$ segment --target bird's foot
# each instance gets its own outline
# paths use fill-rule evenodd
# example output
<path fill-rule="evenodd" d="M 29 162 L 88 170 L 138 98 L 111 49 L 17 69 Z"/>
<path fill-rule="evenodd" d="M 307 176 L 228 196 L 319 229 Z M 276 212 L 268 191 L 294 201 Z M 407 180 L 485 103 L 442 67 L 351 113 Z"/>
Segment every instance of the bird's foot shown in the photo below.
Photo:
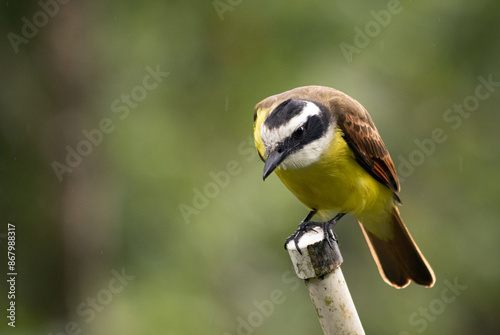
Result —
<path fill-rule="evenodd" d="M 314 222 L 309 220 L 317 211 L 311 211 L 304 221 L 299 224 L 297 229 L 291 236 L 287 238 L 284 246 L 286 250 L 289 242 L 293 240 L 298 251 L 302 256 L 302 253 L 298 246 L 298 242 L 303 235 L 308 232 L 312 230 L 316 232 L 315 227 L 320 227 L 323 229 L 324 237 L 331 249 L 333 249 L 333 242 L 337 241 L 337 237 L 333 230 L 333 229 L 336 224 L 346 213 L 338 213 L 335 217 L 328 221 L 322 222 Z"/>
<path fill-rule="evenodd" d="M 319 232 L 314 228 L 319 227 L 323 229 L 324 237 L 330 247 L 333 249 L 333 245 L 332 242 L 336 241 L 336 236 L 332 229 L 333 225 L 334 225 L 331 219 L 330 221 L 323 222 L 303 221 L 299 224 L 297 229 L 291 236 L 286 239 L 285 244 L 285 249 L 287 249 L 288 242 L 293 241 L 295 244 L 296 248 L 301 255 L 302 253 L 298 246 L 298 242 L 303 235 L 310 231 Z"/>

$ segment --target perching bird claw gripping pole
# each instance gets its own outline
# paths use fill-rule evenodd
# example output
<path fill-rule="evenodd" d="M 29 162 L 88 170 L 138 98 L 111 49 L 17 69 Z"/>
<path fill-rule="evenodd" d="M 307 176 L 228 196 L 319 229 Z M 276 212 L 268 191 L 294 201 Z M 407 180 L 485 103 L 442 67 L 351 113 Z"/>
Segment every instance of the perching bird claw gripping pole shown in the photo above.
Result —
<path fill-rule="evenodd" d="M 340 267 L 343 260 L 336 240 L 331 242 L 333 249 L 325 239 L 321 228 L 315 228 L 315 231 L 310 231 L 302 235 L 298 243 L 299 248 L 302 254 L 299 253 L 293 240 L 286 245 L 298 277 L 305 280 L 310 296 L 318 315 L 321 326 L 325 335 L 356 334 L 365 334 Z"/>

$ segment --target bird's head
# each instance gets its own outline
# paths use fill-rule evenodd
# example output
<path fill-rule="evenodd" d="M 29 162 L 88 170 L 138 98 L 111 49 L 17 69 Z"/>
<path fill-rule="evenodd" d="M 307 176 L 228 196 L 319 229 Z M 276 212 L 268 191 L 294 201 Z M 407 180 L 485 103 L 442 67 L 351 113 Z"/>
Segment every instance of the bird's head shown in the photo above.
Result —
<path fill-rule="evenodd" d="M 319 161 L 322 154 L 329 148 L 333 135 L 334 121 L 330 112 L 325 106 L 313 101 L 292 99 L 288 99 L 280 104 L 271 111 L 261 126 L 260 135 L 265 148 L 265 164 L 262 178 L 266 179 L 276 168 L 287 169 L 296 169 L 306 167 Z"/>

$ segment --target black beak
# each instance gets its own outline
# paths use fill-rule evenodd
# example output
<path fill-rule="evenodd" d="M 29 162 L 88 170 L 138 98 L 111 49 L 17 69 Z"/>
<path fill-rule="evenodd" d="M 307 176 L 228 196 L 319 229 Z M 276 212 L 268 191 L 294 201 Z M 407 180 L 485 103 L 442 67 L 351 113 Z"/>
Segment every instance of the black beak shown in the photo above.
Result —
<path fill-rule="evenodd" d="M 285 159 L 287 155 L 286 151 L 281 148 L 278 148 L 277 150 L 270 153 L 267 158 L 265 164 L 263 172 L 263 179 L 265 180 L 279 165 Z"/>

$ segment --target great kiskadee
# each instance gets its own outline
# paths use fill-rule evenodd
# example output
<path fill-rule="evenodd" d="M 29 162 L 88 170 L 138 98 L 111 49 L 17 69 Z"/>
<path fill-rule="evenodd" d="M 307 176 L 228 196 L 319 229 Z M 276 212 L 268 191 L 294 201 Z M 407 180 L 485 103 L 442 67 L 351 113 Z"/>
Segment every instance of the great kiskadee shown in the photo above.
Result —
<path fill-rule="evenodd" d="M 347 213 L 351 213 L 357 218 L 381 275 L 387 283 L 398 288 L 406 287 L 411 281 L 430 288 L 436 282 L 433 271 L 410 235 L 401 218 L 395 203 L 400 203 L 399 192 L 400 186 L 392 160 L 368 112 L 358 101 L 336 89 L 319 86 L 308 86 L 298 88 L 266 98 L 256 105 L 254 116 L 254 136 L 256 147 L 261 158 L 265 163 L 263 174 L 264 180 L 274 171 L 285 185 L 310 211 L 297 230 L 289 239 L 297 240 L 301 234 L 319 223 L 309 220 L 316 214 L 327 221 L 332 210 L 340 213 L 322 225 L 328 238 L 332 238 L 331 226 Z"/>

